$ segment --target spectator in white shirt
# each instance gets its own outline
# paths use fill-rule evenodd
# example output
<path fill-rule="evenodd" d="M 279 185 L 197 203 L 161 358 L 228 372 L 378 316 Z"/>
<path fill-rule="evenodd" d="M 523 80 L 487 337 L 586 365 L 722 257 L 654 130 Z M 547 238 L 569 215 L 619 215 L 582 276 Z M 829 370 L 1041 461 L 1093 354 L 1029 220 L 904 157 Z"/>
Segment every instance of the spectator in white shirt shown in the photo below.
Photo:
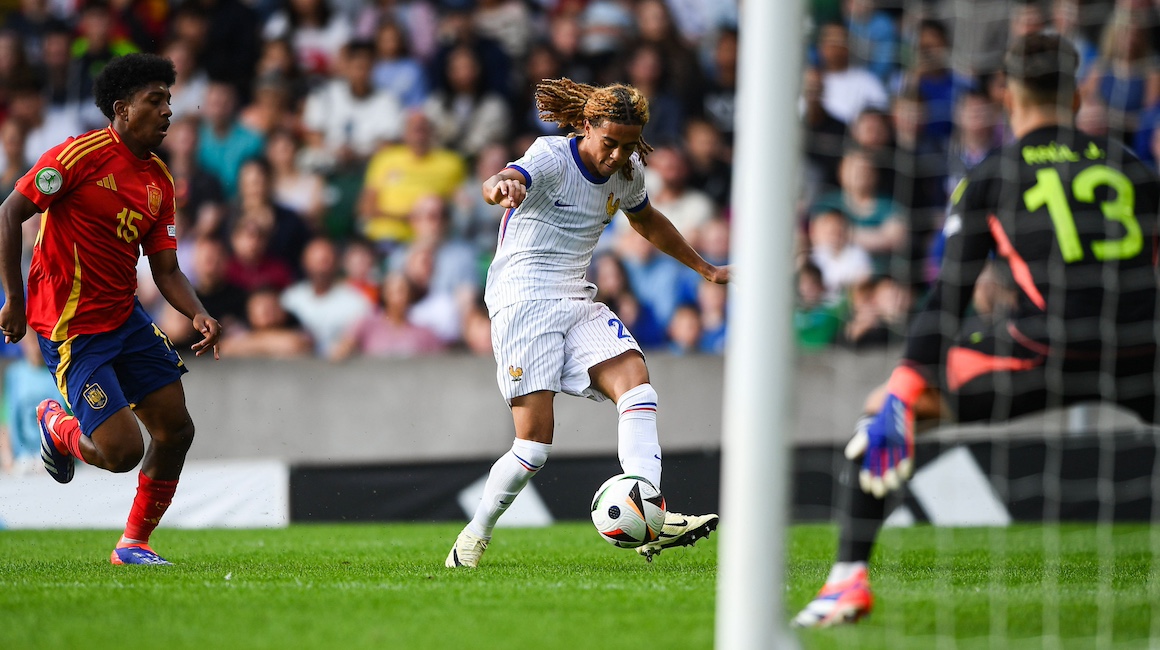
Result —
<path fill-rule="evenodd" d="M 667 216 L 685 239 L 695 246 L 699 228 L 714 216 L 714 204 L 707 194 L 687 186 L 689 178 L 689 168 L 686 156 L 681 150 L 673 147 L 660 147 L 650 154 L 645 174 L 649 199 L 653 206 Z"/>
<path fill-rule="evenodd" d="M 462 336 L 462 316 L 470 306 L 472 302 L 469 292 L 451 292 L 432 290 L 432 282 L 435 276 L 437 253 L 437 246 L 431 242 L 413 244 L 408 247 L 404 261 L 402 272 L 414 287 L 416 294 L 416 301 L 408 311 L 407 318 L 411 323 L 428 329 L 435 333 L 438 338 L 449 345 L 458 342 Z"/>
<path fill-rule="evenodd" d="M 473 156 L 479 153 L 486 145 L 504 141 L 510 130 L 511 116 L 505 100 L 498 94 L 487 90 L 481 75 L 482 69 L 473 50 L 468 45 L 461 45 L 450 52 L 446 60 L 446 87 L 438 89 L 425 102 L 424 111 L 431 121 L 440 145 L 457 151 L 467 156 Z"/>
<path fill-rule="evenodd" d="M 64 108 L 48 108 L 43 94 L 41 81 L 33 77 L 23 77 L 13 81 L 9 89 L 8 110 L 8 119 L 15 120 L 24 126 L 27 131 L 25 142 L 25 159 L 36 162 L 45 151 L 71 136 L 76 136 L 86 131 L 74 112 Z"/>
<path fill-rule="evenodd" d="M 289 0 L 282 8 L 272 14 L 263 26 L 262 35 L 264 40 L 287 39 L 291 41 L 300 67 L 310 75 L 324 76 L 333 72 L 341 48 L 350 41 L 353 30 L 350 20 L 343 13 L 333 11 L 329 0 Z"/>
<path fill-rule="evenodd" d="M 822 101 L 826 111 L 847 125 L 867 107 L 886 109 L 889 104 L 889 96 L 881 81 L 866 68 L 850 66 L 849 37 L 847 28 L 843 24 L 833 23 L 820 27 L 817 48 L 822 67 L 824 88 Z"/>
<path fill-rule="evenodd" d="M 370 81 L 374 60 L 374 48 L 370 42 L 356 41 L 347 45 L 343 52 L 342 76 L 333 80 L 311 93 L 305 103 L 303 120 L 306 131 L 307 156 L 312 166 L 321 171 L 365 162 L 383 143 L 399 139 L 405 117 L 399 99 L 388 91 L 375 89 Z"/>
<path fill-rule="evenodd" d="M 850 226 L 845 216 L 837 211 L 824 211 L 815 215 L 810 221 L 809 234 L 811 248 L 810 261 L 820 269 L 829 300 L 839 300 L 852 287 L 869 278 L 872 272 L 872 263 L 869 254 L 850 240 Z"/>
<path fill-rule="evenodd" d="M 314 340 L 316 355 L 326 358 L 330 356 L 333 348 L 347 330 L 372 311 L 373 306 L 363 293 L 339 278 L 338 253 L 334 243 L 324 237 L 318 237 L 310 242 L 303 253 L 302 264 L 306 279 L 286 289 L 281 296 L 281 304 L 289 312 L 295 316 Z"/>

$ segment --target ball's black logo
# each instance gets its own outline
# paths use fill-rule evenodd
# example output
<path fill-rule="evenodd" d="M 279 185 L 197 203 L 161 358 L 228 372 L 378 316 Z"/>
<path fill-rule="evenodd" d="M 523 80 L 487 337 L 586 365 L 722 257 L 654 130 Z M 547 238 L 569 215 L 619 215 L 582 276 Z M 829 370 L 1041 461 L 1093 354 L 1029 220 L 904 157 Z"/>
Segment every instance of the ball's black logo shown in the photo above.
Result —
<path fill-rule="evenodd" d="M 614 505 L 609 507 L 608 511 L 608 515 L 610 519 L 618 519 L 621 514 L 619 506 Z"/>

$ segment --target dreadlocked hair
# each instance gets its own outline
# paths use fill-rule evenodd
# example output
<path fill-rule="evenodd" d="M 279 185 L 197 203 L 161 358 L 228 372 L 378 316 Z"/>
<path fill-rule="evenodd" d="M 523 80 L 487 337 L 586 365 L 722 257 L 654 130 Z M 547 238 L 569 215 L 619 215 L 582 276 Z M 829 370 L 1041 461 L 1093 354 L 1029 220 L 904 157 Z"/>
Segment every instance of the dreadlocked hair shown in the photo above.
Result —
<path fill-rule="evenodd" d="M 540 118 L 545 121 L 555 123 L 562 128 L 582 129 L 586 119 L 594 127 L 603 126 L 606 122 L 634 126 L 644 126 L 649 121 L 649 107 L 647 98 L 636 88 L 625 84 L 615 84 L 599 87 L 576 82 L 568 78 L 542 80 L 537 84 L 535 96 Z M 637 141 L 637 150 L 643 165 L 653 148 L 641 136 Z M 626 179 L 632 180 L 632 165 L 626 165 L 619 170 Z M 581 135 L 574 131 L 569 137 Z"/>

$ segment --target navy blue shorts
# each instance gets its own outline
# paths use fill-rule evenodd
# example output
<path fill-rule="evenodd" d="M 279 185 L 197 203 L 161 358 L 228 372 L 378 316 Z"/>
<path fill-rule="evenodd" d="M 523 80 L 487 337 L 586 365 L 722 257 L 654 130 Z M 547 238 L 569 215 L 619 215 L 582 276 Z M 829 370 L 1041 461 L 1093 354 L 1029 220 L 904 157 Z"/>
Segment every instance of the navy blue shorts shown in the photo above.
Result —
<path fill-rule="evenodd" d="M 79 421 L 82 433 L 89 435 L 110 416 L 126 406 L 134 407 L 149 394 L 180 379 L 187 369 L 171 342 L 138 302 L 126 322 L 113 331 L 97 334 L 75 336 L 59 343 L 37 336 L 46 365 L 53 372 L 58 388 Z"/>

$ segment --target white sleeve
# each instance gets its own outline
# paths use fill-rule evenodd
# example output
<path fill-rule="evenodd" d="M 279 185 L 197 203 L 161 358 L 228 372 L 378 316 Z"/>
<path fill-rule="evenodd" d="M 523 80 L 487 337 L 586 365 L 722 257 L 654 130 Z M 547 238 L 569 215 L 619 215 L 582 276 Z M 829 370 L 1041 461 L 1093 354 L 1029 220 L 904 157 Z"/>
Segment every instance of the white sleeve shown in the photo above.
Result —
<path fill-rule="evenodd" d="M 552 187 L 557 186 L 561 173 L 563 163 L 542 138 L 537 138 L 522 157 L 515 161 L 508 164 L 507 167 L 517 170 L 524 175 L 525 183 L 529 193 L 535 188 Z"/>
<path fill-rule="evenodd" d="M 637 154 L 633 154 L 630 164 L 634 167 L 632 180 L 630 181 L 628 193 L 625 197 L 622 203 L 622 210 L 627 213 L 634 213 L 643 209 L 648 203 L 648 198 L 645 186 L 645 174 L 644 167 Z"/>

